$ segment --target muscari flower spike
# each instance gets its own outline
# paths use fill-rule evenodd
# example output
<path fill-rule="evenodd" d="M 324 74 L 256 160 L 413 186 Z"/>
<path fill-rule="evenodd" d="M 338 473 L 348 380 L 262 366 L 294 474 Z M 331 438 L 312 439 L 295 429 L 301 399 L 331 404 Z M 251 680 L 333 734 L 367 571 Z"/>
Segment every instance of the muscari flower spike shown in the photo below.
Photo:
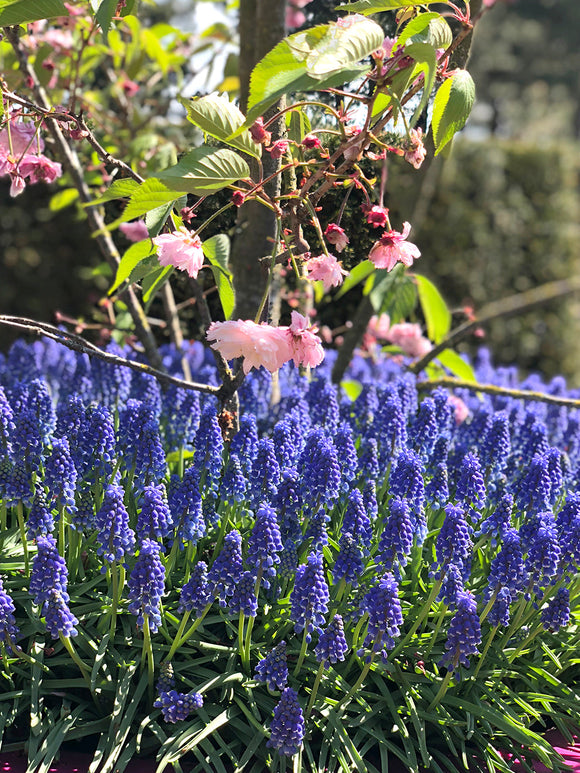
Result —
<path fill-rule="evenodd" d="M 287 683 L 289 674 L 288 672 L 286 650 L 286 641 L 281 641 L 278 645 L 271 650 L 265 657 L 258 662 L 255 669 L 254 677 L 258 682 L 266 684 L 270 691 L 283 690 Z"/>
<path fill-rule="evenodd" d="M 323 557 L 321 552 L 313 552 L 308 556 L 307 563 L 299 566 L 296 572 L 295 583 L 290 598 L 291 605 L 290 618 L 295 624 L 294 629 L 298 633 L 306 628 L 306 640 L 310 642 L 312 632 L 320 630 L 328 611 L 329 591 L 324 572 Z"/>
<path fill-rule="evenodd" d="M 124 504 L 124 491 L 122 487 L 117 485 L 109 485 L 105 492 L 101 507 L 96 515 L 96 526 L 99 531 L 96 539 L 98 546 L 97 551 L 98 555 L 102 555 L 107 561 L 122 561 L 126 554 L 134 554 L 136 541 L 134 532 L 129 525 L 129 515 Z"/>
<path fill-rule="evenodd" d="M 263 584 L 265 588 L 270 588 L 270 582 L 276 575 L 276 565 L 280 563 L 280 559 L 278 555 L 283 549 L 281 534 L 275 510 L 264 502 L 258 509 L 254 526 L 248 540 L 247 551 L 247 562 L 257 570 L 261 569 L 263 574 Z"/>
<path fill-rule="evenodd" d="M 181 693 L 173 689 L 166 692 L 161 692 L 158 698 L 154 703 L 154 707 L 161 709 L 164 721 L 171 723 L 176 723 L 186 719 L 197 709 L 203 707 L 203 696 L 199 693 Z"/>
<path fill-rule="evenodd" d="M 20 631 L 16 623 L 14 602 L 3 586 L 2 580 L 0 577 L 0 640 L 6 647 L 14 652 L 15 648 L 15 643 L 20 636 Z"/>
<path fill-rule="evenodd" d="M 244 571 L 238 577 L 231 597 L 228 603 L 228 608 L 231 613 L 241 613 L 249 617 L 256 617 L 258 606 L 258 602 L 255 591 L 256 579 L 256 575 L 249 571 Z"/>
<path fill-rule="evenodd" d="M 344 632 L 344 626 L 342 617 L 337 613 L 326 628 L 322 632 L 315 648 L 315 655 L 318 662 L 323 664 L 327 670 L 331 665 L 344 660 L 348 651 L 348 646 Z"/>
<path fill-rule="evenodd" d="M 364 606 L 369 615 L 368 632 L 364 642 L 364 647 L 371 649 L 372 654 L 381 652 L 384 662 L 387 658 L 387 652 L 395 646 L 395 638 L 400 634 L 400 627 L 403 623 L 403 619 L 400 601 L 398 595 L 398 586 L 394 577 L 389 571 L 380 579 L 378 584 L 369 591 L 364 598 Z"/>
<path fill-rule="evenodd" d="M 270 725 L 271 735 L 267 743 L 270 748 L 275 748 L 282 756 L 292 756 L 298 753 L 302 745 L 305 732 L 303 712 L 298 701 L 297 693 L 291 687 L 286 687 L 282 693 L 280 700 L 274 709 L 274 717 Z"/>
<path fill-rule="evenodd" d="M 178 612 L 194 612 L 199 616 L 208 604 L 212 600 L 209 587 L 208 580 L 207 564 L 200 560 L 194 566 L 190 577 L 186 584 L 182 587 L 178 609 Z"/>
<path fill-rule="evenodd" d="M 142 631 L 147 617 L 151 632 L 155 633 L 161 625 L 161 600 L 165 590 L 165 569 L 160 558 L 161 546 L 153 540 L 145 538 L 141 544 L 137 561 L 129 576 L 128 583 L 128 610 L 137 617 L 137 625 Z"/>
<path fill-rule="evenodd" d="M 224 544 L 208 573 L 208 583 L 212 596 L 218 596 L 220 607 L 226 607 L 228 598 L 233 594 L 237 582 L 242 570 L 242 539 L 239 531 L 235 530 L 227 534 L 224 540 Z"/>
<path fill-rule="evenodd" d="M 445 666 L 452 672 L 456 673 L 461 663 L 466 669 L 470 667 L 469 655 L 478 654 L 478 648 L 481 643 L 481 628 L 475 598 L 470 591 L 466 590 L 458 594 L 457 608 L 449 626 L 448 636 L 445 646 L 446 652 L 439 664 Z"/>

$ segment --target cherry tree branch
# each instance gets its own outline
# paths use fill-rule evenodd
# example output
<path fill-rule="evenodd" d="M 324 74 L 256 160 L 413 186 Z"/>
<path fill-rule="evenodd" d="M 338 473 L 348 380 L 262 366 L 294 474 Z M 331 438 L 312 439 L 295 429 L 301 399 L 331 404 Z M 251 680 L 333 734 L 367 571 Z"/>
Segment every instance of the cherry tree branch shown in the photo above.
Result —
<path fill-rule="evenodd" d="M 450 377 L 442 377 L 436 379 L 420 381 L 416 384 L 418 391 L 432 390 L 438 387 L 443 387 L 451 389 L 463 388 L 475 392 L 479 392 L 496 396 L 506 396 L 527 401 L 533 401 L 546 403 L 563 407 L 580 408 L 580 399 L 566 398 L 535 391 L 514 389 L 488 384 L 481 384 L 476 382 L 466 381 Z"/>
<path fill-rule="evenodd" d="M 455 345 L 469 334 L 476 328 L 483 326 L 489 322 L 499 318 L 509 318 L 533 309 L 555 299 L 580 291 L 580 276 L 559 280 L 552 281 L 531 289 L 485 305 L 477 315 L 457 327 L 442 341 L 431 349 L 426 355 L 409 366 L 409 370 L 416 374 L 422 370 L 443 351 Z"/>
<path fill-rule="evenodd" d="M 186 389 L 218 395 L 221 388 L 211 385 L 189 381 L 172 376 L 167 373 L 149 365 L 108 353 L 79 336 L 60 329 L 50 324 L 22 317 L 7 315 L 0 315 L 0 323 L 15 328 L 43 337 L 47 337 L 72 350 L 104 361 L 117 366 L 126 367 L 141 373 L 145 373 L 154 377 L 165 386 L 171 384 Z"/>

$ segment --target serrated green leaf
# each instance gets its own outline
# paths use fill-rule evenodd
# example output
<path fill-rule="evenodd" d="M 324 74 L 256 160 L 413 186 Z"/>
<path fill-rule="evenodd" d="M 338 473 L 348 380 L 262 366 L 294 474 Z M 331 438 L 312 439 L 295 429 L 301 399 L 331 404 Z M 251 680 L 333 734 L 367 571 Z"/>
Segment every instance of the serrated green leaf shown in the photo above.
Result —
<path fill-rule="evenodd" d="M 306 72 L 313 77 L 322 77 L 351 66 L 368 56 L 382 45 L 384 38 L 384 32 L 380 26 L 371 20 L 351 16 L 340 20 L 336 23 L 328 25 L 328 31 L 320 41 L 313 47 L 306 60 Z"/>
<path fill-rule="evenodd" d="M 0 26 L 11 26 L 34 22 L 38 20 L 54 18 L 60 16 L 68 17 L 68 12 L 62 0 L 10 0 L 0 4 Z"/>
<path fill-rule="evenodd" d="M 146 258 L 153 254 L 155 247 L 150 239 L 136 243 L 130 246 L 123 255 L 119 264 L 114 282 L 108 293 L 110 296 L 124 281 L 128 280 L 137 265 Z"/>
<path fill-rule="evenodd" d="M 437 356 L 438 361 L 454 375 L 463 380 L 477 382 L 477 378 L 471 366 L 464 360 L 460 356 L 457 352 L 451 349 L 446 349 Z"/>
<path fill-rule="evenodd" d="M 419 299 L 427 327 L 427 333 L 430 340 L 437 344 L 445 338 L 449 331 L 451 326 L 451 315 L 443 299 L 435 285 L 425 277 L 421 275 L 415 275 L 415 280 L 417 284 Z"/>
<path fill-rule="evenodd" d="M 398 46 L 402 46 L 408 43 L 425 43 L 431 46 L 435 49 L 446 48 L 450 45 L 453 39 L 452 31 L 445 19 L 439 14 L 435 12 L 428 12 L 419 15 L 410 21 L 406 25 L 394 44 L 394 48 Z"/>
<path fill-rule="evenodd" d="M 127 178 L 128 179 L 115 180 L 102 196 L 83 206 L 89 206 L 101 204 L 121 198 L 130 197 L 133 192 L 139 187 L 140 183 L 135 180 Z"/>
<path fill-rule="evenodd" d="M 365 260 L 360 263 L 351 270 L 334 298 L 337 300 L 358 284 L 362 282 L 375 271 L 375 265 L 369 260 Z"/>
<path fill-rule="evenodd" d="M 459 70 L 442 84 L 436 93 L 433 106 L 432 126 L 434 142 L 436 147 L 435 156 L 439 153 L 458 131 L 462 129 L 468 118 L 475 100 L 475 86 L 469 73 L 465 70 Z"/>
<path fill-rule="evenodd" d="M 230 251 L 230 242 L 229 237 L 225 234 L 218 234 L 202 242 L 202 249 L 205 256 L 211 264 L 219 266 L 229 274 L 228 264 Z"/>
<path fill-rule="evenodd" d="M 335 10 L 344 11 L 366 15 L 415 6 L 425 6 L 437 4 L 447 3 L 449 0 L 357 0 L 357 2 L 335 6 Z"/>
<path fill-rule="evenodd" d="M 129 221 L 139 217 L 164 205 L 172 203 L 181 197 L 181 191 L 171 190 L 159 180 L 156 178 L 150 178 L 141 183 L 133 192 L 122 216 L 114 223 L 112 227 L 116 226 L 121 223 Z"/>
<path fill-rule="evenodd" d="M 164 226 L 174 206 L 179 206 L 178 202 L 171 201 L 169 202 L 149 211 L 145 215 L 145 222 L 150 236 L 154 237 L 158 235 Z"/>
<path fill-rule="evenodd" d="M 175 165 L 157 174 L 156 179 L 165 185 L 170 186 L 173 190 L 200 195 L 218 191 L 242 178 L 250 177 L 250 170 L 245 160 L 231 149 L 218 149 L 202 146 L 191 151 Z"/>
<path fill-rule="evenodd" d="M 415 308 L 417 300 L 417 291 L 416 286 L 412 279 L 406 275 L 402 275 L 395 283 L 390 296 L 386 300 L 379 313 L 386 313 L 390 316 L 392 323 L 400 322 L 408 318 Z"/>
<path fill-rule="evenodd" d="M 296 33 L 284 39 L 258 63 L 252 72 L 250 82 L 250 92 L 246 125 L 249 125 L 281 96 L 292 92 L 301 91 L 305 92 L 333 87 L 352 80 L 367 70 L 367 66 L 345 66 L 323 73 L 316 74 L 308 72 L 307 59 L 328 34 L 330 25 L 322 25 L 299 33 Z M 313 61 L 313 66 L 323 68 L 330 66 L 328 58 L 321 59 L 319 66 Z M 343 56 L 353 55 L 353 51 L 348 50 Z"/>
<path fill-rule="evenodd" d="M 238 129 L 244 126 L 245 117 L 239 109 L 225 97 L 217 94 L 213 94 L 192 100 L 180 99 L 181 104 L 186 108 L 188 120 L 208 134 L 257 158 L 261 156 L 262 146 L 254 142 L 248 130 L 243 131 L 230 139 L 231 135 L 235 135 Z"/>

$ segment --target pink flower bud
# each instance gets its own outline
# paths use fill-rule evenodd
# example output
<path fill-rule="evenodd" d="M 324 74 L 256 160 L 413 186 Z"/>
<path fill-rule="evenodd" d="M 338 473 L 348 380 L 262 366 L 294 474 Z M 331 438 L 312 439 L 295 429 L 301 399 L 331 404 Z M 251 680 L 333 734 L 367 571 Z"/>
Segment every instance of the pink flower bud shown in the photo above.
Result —
<path fill-rule="evenodd" d="M 301 145 L 307 149 L 317 149 L 322 147 L 322 144 L 320 140 L 316 135 L 312 134 L 307 134 L 303 139 Z"/>
<path fill-rule="evenodd" d="M 273 143 L 271 147 L 266 148 L 269 153 L 271 154 L 272 158 L 277 159 L 281 158 L 287 151 L 289 147 L 289 143 L 285 140 L 278 140 Z"/>
<path fill-rule="evenodd" d="M 341 253 L 349 242 L 349 239 L 345 232 L 341 227 L 334 223 L 330 223 L 323 234 L 328 242 L 336 247 L 337 252 Z"/>
<path fill-rule="evenodd" d="M 132 242 L 138 242 L 149 238 L 149 233 L 144 220 L 140 219 L 132 222 L 122 223 L 119 227 L 119 229 L 128 240 Z"/>
<path fill-rule="evenodd" d="M 245 200 L 245 195 L 240 191 L 235 191 L 232 195 L 232 199 L 235 206 L 238 207 L 242 206 Z"/>
<path fill-rule="evenodd" d="M 259 117 L 250 128 L 249 131 L 252 138 L 256 143 L 260 144 L 269 145 L 271 141 L 271 133 L 267 131 L 264 127 L 263 122 L 263 118 Z"/>

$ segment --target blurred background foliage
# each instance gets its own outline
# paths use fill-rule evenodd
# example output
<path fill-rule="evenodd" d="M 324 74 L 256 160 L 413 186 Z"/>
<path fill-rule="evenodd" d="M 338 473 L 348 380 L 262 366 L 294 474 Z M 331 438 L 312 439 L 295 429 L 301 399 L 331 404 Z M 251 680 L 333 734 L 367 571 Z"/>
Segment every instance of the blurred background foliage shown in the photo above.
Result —
<path fill-rule="evenodd" d="M 420 246 L 423 255 L 416 269 L 436 281 L 451 308 L 480 305 L 550 280 L 569 276 L 579 271 L 580 241 L 580 96 L 579 5 L 571 0 L 523 0 L 496 5 L 477 27 L 469 67 L 477 86 L 478 99 L 471 121 L 447 160 L 437 158 L 424 177 L 396 157 L 390 165 L 387 201 L 395 229 L 406 219 L 413 223 L 412 239 Z M 129 57 L 122 54 L 121 37 L 109 39 L 110 50 L 96 45 L 89 55 L 94 87 L 84 96 L 93 101 L 96 133 L 111 120 L 114 132 L 105 139 L 112 153 L 130 160 L 141 174 L 171 164 L 175 155 L 196 141 L 194 127 L 186 123 L 173 96 L 211 90 L 219 84 L 236 94 L 235 27 L 222 21 L 235 12 L 234 3 L 180 0 L 151 6 L 142 2 L 138 44 Z M 69 316 L 91 318 L 110 281 L 94 245 L 88 238 L 82 212 L 63 192 L 35 185 L 15 200 L 8 197 L 8 185 L 0 179 L 0 307 L 3 312 L 51 320 L 57 310 Z M 523 371 L 540 370 L 547 375 L 562 373 L 579 384 L 580 298 L 572 295 L 521 317 L 497 322 L 488 328 L 486 338 L 498 362 L 518 364 Z M 352 237 L 349 249 L 343 255 L 347 267 L 365 258 L 375 238 L 363 222 L 358 206 L 348 207 L 343 224 Z M 319 306 L 323 323 L 339 328 L 353 312 L 357 298 L 355 290 L 338 303 Z M 335 0 L 315 0 L 305 9 L 309 25 L 332 17 Z M 107 186 L 110 181 L 93 156 L 87 156 L 93 184 Z M 338 209 L 338 198 L 325 201 L 325 216 Z M 137 81 L 140 91 L 129 96 L 126 81 Z M 185 299 L 186 287 L 177 286 L 178 301 Z M 482 339 L 465 342 L 463 349 L 473 349 Z M 231 230 L 232 220 L 215 225 Z M 7 343 L 9 335 L 2 329 L 0 341 Z M 195 335 L 195 326 L 188 322 L 188 335 Z M 119 234 L 119 247 L 129 246 Z"/>

